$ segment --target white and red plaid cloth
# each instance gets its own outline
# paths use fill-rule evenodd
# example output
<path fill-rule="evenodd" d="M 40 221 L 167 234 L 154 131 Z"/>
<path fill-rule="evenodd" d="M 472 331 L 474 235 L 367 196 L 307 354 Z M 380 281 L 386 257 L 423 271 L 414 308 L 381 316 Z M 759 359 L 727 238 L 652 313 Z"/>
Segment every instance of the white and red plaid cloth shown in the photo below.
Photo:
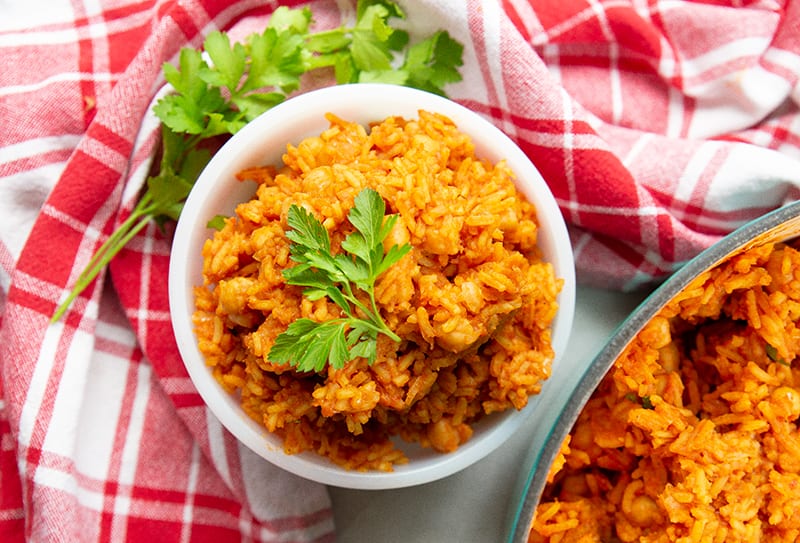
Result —
<path fill-rule="evenodd" d="M 166 285 L 170 238 L 153 226 L 140 234 L 55 326 L 48 320 L 95 249 L 131 209 L 157 143 L 157 124 L 147 110 L 163 82 L 160 67 L 186 45 L 197 46 L 211 29 L 227 29 L 239 37 L 262 26 L 279 1 L 12 0 L 0 6 L 0 365 L 0 541 L 330 541 L 336 532 L 326 489 L 270 466 L 237 444 L 202 404 L 181 363 L 170 327 Z M 518 141 L 547 179 L 570 227 L 580 282 L 623 290 L 653 284 L 733 228 L 800 196 L 800 3 L 773 1 L 507 0 L 499 1 L 400 0 L 413 38 L 443 27 L 465 45 L 464 81 L 447 88 L 450 97 L 486 116 Z M 349 0 L 320 0 L 309 3 L 321 28 L 354 16 Z"/>

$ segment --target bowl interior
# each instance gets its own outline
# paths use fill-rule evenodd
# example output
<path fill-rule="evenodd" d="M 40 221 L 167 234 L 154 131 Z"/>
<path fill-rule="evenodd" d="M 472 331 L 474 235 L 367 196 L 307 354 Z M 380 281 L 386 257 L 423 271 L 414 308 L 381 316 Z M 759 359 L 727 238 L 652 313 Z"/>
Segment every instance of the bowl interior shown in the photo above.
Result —
<path fill-rule="evenodd" d="M 737 253 L 770 242 L 785 241 L 800 236 L 800 202 L 795 202 L 772 212 L 741 227 L 695 257 L 643 300 L 635 310 L 619 325 L 603 348 L 594 358 L 566 400 L 547 436 L 543 447 L 531 450 L 514 495 L 507 540 L 511 543 L 527 543 L 531 524 L 536 507 L 545 488 L 550 468 L 557 455 L 561 445 L 596 388 L 619 356 L 647 323 L 697 276 Z"/>
<path fill-rule="evenodd" d="M 539 244 L 546 260 L 552 263 L 558 276 L 565 281 L 559 299 L 559 312 L 553 323 L 554 371 L 571 330 L 575 296 L 575 284 L 573 256 L 564 220 L 544 180 L 522 151 L 503 133 L 486 120 L 457 103 L 435 95 L 405 87 L 375 84 L 332 86 L 300 95 L 270 110 L 247 125 L 224 145 L 201 174 L 186 203 L 176 229 L 171 256 L 169 283 L 170 304 L 174 331 L 186 368 L 203 399 L 222 424 L 248 447 L 269 461 L 291 472 L 322 483 L 351 488 L 374 489 L 410 486 L 444 477 L 468 466 L 492 451 L 510 436 L 536 407 L 535 396 L 523 411 L 502 413 L 487 417 L 474 426 L 474 436 L 454 453 L 443 455 L 414 446 L 402 446 L 410 461 L 389 473 L 347 471 L 312 453 L 284 455 L 281 441 L 242 413 L 235 398 L 225 393 L 213 378 L 198 350 L 191 323 L 194 306 L 193 287 L 202 283 L 202 244 L 213 232 L 205 227 L 208 220 L 218 214 L 231 215 L 236 205 L 251 198 L 255 189 L 255 184 L 235 181 L 234 174 L 248 166 L 280 163 L 287 143 L 297 143 L 305 137 L 317 135 L 329 126 L 324 114 L 331 112 L 344 119 L 366 124 L 394 115 L 415 118 L 419 109 L 442 113 L 454 121 L 460 130 L 473 136 L 477 155 L 494 162 L 505 159 L 518 178 L 518 187 L 535 206 L 541 225 Z"/>

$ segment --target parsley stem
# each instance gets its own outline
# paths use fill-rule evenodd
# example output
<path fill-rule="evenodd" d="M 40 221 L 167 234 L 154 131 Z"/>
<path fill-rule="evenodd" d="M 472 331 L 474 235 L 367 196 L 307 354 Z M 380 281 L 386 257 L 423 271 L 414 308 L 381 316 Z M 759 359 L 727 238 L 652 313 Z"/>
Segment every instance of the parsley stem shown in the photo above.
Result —
<path fill-rule="evenodd" d="M 402 339 L 390 329 L 381 316 L 372 292 L 369 293 L 372 310 L 354 296 L 349 282 L 343 283 L 345 289 L 344 296 L 349 301 L 361 311 L 368 319 L 369 327 L 379 333 L 383 333 L 393 339 L 394 341 L 398 342 Z M 352 318 L 358 318 L 354 315 L 348 311 L 348 315 Z"/>
<path fill-rule="evenodd" d="M 388 336 L 395 342 L 400 342 L 401 338 L 390 329 L 381 316 L 372 292 L 369 293 L 372 310 L 364 304 L 353 295 L 352 290 L 349 283 L 344 283 L 346 292 L 343 293 L 346 299 L 356 306 L 369 320 L 363 321 L 368 327 L 379 333 L 382 333 Z M 352 319 L 363 320 L 354 315 L 351 311 L 347 311 L 348 316 Z"/>
<path fill-rule="evenodd" d="M 111 234 L 94 254 L 81 273 L 67 298 L 61 304 L 51 318 L 51 323 L 58 321 L 72 303 L 91 283 L 125 245 L 150 222 L 152 210 L 149 195 L 145 193 L 126 220 Z"/>
<path fill-rule="evenodd" d="M 390 329 L 381 316 L 374 296 L 374 293 L 370 291 L 369 296 L 376 322 L 380 323 L 381 330 L 385 335 L 389 336 L 392 340 L 396 342 L 400 342 L 401 338 Z"/>
<path fill-rule="evenodd" d="M 373 330 L 378 333 L 382 333 L 386 335 L 396 342 L 400 342 L 401 338 L 391 330 L 379 316 L 368 314 L 369 320 L 359 319 L 356 315 L 344 320 L 348 322 L 351 321 L 355 321 L 364 326 Z"/>

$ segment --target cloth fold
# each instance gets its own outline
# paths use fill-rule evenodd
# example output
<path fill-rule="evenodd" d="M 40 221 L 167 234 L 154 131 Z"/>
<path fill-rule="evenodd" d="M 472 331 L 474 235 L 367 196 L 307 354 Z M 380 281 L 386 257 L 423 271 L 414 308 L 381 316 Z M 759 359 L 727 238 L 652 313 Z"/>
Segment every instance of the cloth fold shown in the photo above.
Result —
<path fill-rule="evenodd" d="M 320 28 L 353 17 L 355 2 L 327 0 L 307 2 L 112 0 L 101 5 L 61 2 L 12 2 L 0 24 L 0 47 L 5 63 L 0 78 L 0 453 L 0 541 L 115 541 L 151 538 L 157 541 L 325 541 L 334 539 L 333 515 L 325 488 L 270 466 L 235 441 L 206 409 L 183 368 L 171 331 L 166 285 L 171 233 L 151 225 L 138 235 L 56 325 L 48 320 L 94 251 L 132 209 L 158 144 L 158 126 L 148 108 L 164 83 L 160 67 L 186 45 L 198 47 L 209 30 L 224 29 L 239 37 L 264 25 L 276 5 L 309 5 Z M 791 2 L 656 2 L 508 0 L 400 0 L 412 40 L 442 27 L 464 45 L 463 81 L 447 87 L 448 96 L 485 116 L 515 139 L 546 178 L 569 225 L 580 282 L 612 289 L 649 288 L 736 227 L 800 196 L 800 33 L 800 6 Z"/>

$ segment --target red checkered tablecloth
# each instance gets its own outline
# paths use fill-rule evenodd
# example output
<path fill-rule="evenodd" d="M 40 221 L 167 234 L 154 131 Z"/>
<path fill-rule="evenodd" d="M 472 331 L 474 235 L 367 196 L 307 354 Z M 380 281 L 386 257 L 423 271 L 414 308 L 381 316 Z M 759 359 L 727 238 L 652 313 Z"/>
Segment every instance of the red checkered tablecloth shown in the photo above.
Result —
<path fill-rule="evenodd" d="M 199 46 L 209 30 L 224 29 L 239 37 L 262 26 L 280 1 L 114 1 L 16 0 L 3 3 L 0 25 L 0 385 L 0 541 L 329 541 L 335 533 L 327 489 L 277 469 L 239 445 L 206 409 L 183 369 L 170 327 L 166 285 L 171 233 L 152 226 L 139 234 L 57 325 L 49 317 L 93 252 L 132 208 L 157 144 L 157 124 L 148 108 L 164 83 L 160 67 L 186 45 Z M 569 224 L 580 282 L 619 290 L 653 285 L 694 255 L 745 222 L 800 196 L 800 4 L 789 2 L 534 0 L 474 1 L 400 0 L 413 38 L 443 27 L 465 45 L 462 82 L 447 88 L 450 97 L 487 117 L 517 141 L 545 176 Z M 349 1 L 320 0 L 309 3 L 319 28 L 337 25 L 355 14 Z"/>

